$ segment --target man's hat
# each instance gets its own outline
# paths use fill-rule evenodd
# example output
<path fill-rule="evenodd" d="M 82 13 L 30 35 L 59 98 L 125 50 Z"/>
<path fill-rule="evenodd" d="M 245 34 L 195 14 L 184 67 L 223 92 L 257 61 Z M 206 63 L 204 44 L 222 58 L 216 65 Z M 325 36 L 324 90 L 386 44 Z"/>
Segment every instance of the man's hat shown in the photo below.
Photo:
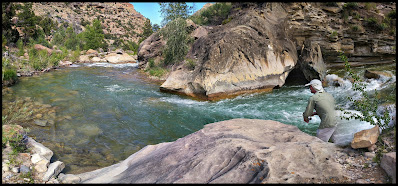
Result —
<path fill-rule="evenodd" d="M 305 84 L 305 86 L 309 86 L 310 85 L 317 91 L 323 90 L 322 82 L 321 81 L 317 79 L 314 79 L 309 82 L 311 83 Z"/>

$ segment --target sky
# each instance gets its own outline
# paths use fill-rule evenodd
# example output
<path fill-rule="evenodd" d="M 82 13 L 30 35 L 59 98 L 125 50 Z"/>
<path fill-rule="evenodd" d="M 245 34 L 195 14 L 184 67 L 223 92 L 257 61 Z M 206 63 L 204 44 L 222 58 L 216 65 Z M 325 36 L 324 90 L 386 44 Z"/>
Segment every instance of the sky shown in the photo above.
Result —
<path fill-rule="evenodd" d="M 160 27 L 162 19 L 160 11 L 159 13 L 160 7 L 159 2 L 129 2 L 134 5 L 134 9 L 145 17 L 149 19 L 150 19 L 152 25 L 157 24 L 158 24 Z M 203 7 L 207 2 L 187 2 L 186 4 L 189 6 L 195 5 L 193 13 L 194 12 L 195 12 Z"/>

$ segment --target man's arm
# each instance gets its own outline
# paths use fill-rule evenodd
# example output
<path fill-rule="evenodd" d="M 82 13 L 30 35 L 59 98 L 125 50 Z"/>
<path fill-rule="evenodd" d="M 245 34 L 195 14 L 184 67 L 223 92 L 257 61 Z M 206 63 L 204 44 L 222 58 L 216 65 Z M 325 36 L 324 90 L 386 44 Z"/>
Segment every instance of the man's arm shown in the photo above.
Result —
<path fill-rule="evenodd" d="M 303 114 L 303 118 L 306 123 L 310 122 L 309 121 L 309 118 L 307 117 L 312 116 L 317 112 L 313 112 L 314 108 L 314 102 L 312 97 L 311 97 L 308 102 L 305 112 Z"/>

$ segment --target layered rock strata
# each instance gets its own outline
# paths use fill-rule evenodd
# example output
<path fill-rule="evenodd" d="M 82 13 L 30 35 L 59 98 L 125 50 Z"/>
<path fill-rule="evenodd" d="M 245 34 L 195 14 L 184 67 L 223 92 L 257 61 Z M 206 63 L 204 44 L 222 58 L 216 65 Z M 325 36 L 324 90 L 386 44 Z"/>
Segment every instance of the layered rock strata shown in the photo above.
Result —
<path fill-rule="evenodd" d="M 296 126 L 288 125 L 269 120 L 247 119 L 234 119 L 205 125 L 203 129 L 172 142 L 167 142 L 154 145 L 149 145 L 117 164 L 93 171 L 75 175 L 67 174 L 67 177 L 73 178 L 74 182 L 79 181 L 83 183 L 307 183 L 326 182 L 332 178 L 337 180 L 342 178 L 342 167 L 333 157 L 335 152 L 343 150 L 333 144 L 324 142 L 299 130 Z"/>
<path fill-rule="evenodd" d="M 236 14 L 230 22 L 223 26 L 214 27 L 208 34 L 197 39 L 187 56 L 195 61 L 197 65 L 193 71 L 189 69 L 176 67 L 178 68 L 171 72 L 169 76 L 160 88 L 163 91 L 173 92 L 206 99 L 216 99 L 226 95 L 237 94 L 253 90 L 264 90 L 269 91 L 284 84 L 287 76 L 297 63 L 297 52 L 294 43 L 289 38 L 286 31 L 285 19 L 287 15 L 280 4 L 263 4 L 263 7 L 248 8 L 243 15 Z"/>

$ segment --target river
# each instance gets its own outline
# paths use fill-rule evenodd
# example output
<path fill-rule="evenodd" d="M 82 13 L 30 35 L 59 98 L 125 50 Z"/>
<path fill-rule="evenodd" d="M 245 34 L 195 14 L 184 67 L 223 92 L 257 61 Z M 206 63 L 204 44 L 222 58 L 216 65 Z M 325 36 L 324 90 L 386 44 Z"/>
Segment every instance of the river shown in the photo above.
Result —
<path fill-rule="evenodd" d="M 204 125 L 214 122 L 236 118 L 244 118 L 273 120 L 296 126 L 302 131 L 314 136 L 320 120 L 316 115 L 308 124 L 303 122 L 302 115 L 311 94 L 309 89 L 301 85 L 289 86 L 284 86 L 269 93 L 258 93 L 241 95 L 234 98 L 217 101 L 201 101 L 182 96 L 160 92 L 158 84 L 148 80 L 146 76 L 139 71 L 136 64 L 119 64 L 95 63 L 93 64 L 78 64 L 71 67 L 59 69 L 37 76 L 20 78 L 20 82 L 10 88 L 13 92 L 11 96 L 4 95 L 3 99 L 11 101 L 17 97 L 28 97 L 40 103 L 51 105 L 55 110 L 57 120 L 51 125 L 43 127 L 32 124 L 28 125 L 30 129 L 29 135 L 52 150 L 54 154 L 52 161 L 59 160 L 67 164 L 64 173 L 75 174 L 90 171 L 120 162 L 147 145 L 173 141 L 202 129 Z M 373 127 L 368 123 L 356 120 L 346 121 L 341 119 L 340 142 L 345 143 L 350 140 L 355 132 Z M 335 97 L 338 106 L 349 109 L 350 105 L 345 97 L 353 94 L 348 79 L 345 81 L 347 86 L 336 87 L 330 86 L 324 89 Z M 386 80 L 375 80 L 367 83 L 372 88 L 384 88 Z M 390 85 L 395 83 L 395 70 L 389 70 L 394 76 L 389 81 Z"/>

